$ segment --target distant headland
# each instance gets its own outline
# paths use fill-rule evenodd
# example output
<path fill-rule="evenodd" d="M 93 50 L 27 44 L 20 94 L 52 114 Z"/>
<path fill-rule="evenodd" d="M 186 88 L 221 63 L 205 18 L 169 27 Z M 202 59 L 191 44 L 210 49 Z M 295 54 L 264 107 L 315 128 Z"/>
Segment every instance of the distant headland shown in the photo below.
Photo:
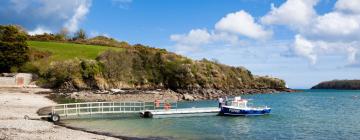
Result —
<path fill-rule="evenodd" d="M 328 81 L 322 82 L 311 88 L 312 89 L 336 89 L 353 90 L 360 90 L 360 80 L 331 80 L 333 81 Z"/>

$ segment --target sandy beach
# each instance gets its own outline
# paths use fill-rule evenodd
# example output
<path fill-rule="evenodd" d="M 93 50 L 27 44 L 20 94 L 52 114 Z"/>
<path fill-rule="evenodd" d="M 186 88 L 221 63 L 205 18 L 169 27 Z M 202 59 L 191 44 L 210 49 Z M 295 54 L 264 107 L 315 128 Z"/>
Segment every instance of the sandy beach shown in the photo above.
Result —
<path fill-rule="evenodd" d="M 41 91 L 46 91 L 46 89 L 36 88 L 26 88 L 22 89 L 16 88 L 0 88 L 0 139 L 11 140 L 49 140 L 49 139 L 54 140 L 74 140 L 78 140 L 82 139 L 86 140 L 91 139 L 111 140 L 116 138 L 99 135 L 94 134 L 76 130 L 69 129 L 61 126 L 54 125 L 53 123 L 42 120 L 38 120 L 39 116 L 35 113 L 38 109 L 46 106 L 54 105 L 55 103 L 44 96 L 46 95 L 36 94 L 34 93 Z M 24 119 L 25 114 L 34 119 L 26 120 Z"/>

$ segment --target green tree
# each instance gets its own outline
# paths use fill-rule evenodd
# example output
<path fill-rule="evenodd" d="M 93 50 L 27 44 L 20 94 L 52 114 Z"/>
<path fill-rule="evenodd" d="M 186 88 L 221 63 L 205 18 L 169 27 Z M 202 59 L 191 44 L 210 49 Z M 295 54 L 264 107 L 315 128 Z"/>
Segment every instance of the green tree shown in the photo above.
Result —
<path fill-rule="evenodd" d="M 62 41 L 67 40 L 69 35 L 68 36 L 69 32 L 67 28 L 62 28 L 59 33 L 58 32 L 55 36 L 56 40 Z"/>
<path fill-rule="evenodd" d="M 83 40 L 87 38 L 87 36 L 85 30 L 81 29 L 79 30 L 75 33 L 73 40 L 74 39 L 75 40 L 82 39 Z"/>
<path fill-rule="evenodd" d="M 10 72 L 10 69 L 16 69 L 21 66 L 29 60 L 29 56 L 28 55 L 29 49 L 27 46 L 26 39 L 27 41 L 27 36 L 25 32 L 18 26 L 12 25 L 0 25 L 0 72 Z"/>

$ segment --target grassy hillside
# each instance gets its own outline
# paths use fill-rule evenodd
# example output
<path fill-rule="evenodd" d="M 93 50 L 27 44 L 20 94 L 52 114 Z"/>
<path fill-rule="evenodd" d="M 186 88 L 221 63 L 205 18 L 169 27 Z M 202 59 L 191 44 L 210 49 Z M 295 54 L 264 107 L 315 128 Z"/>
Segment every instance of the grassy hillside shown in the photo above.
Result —
<path fill-rule="evenodd" d="M 108 47 L 104 46 L 90 45 L 79 44 L 69 43 L 51 42 L 33 41 L 29 41 L 27 42 L 30 48 L 40 51 L 50 52 L 51 54 L 49 59 L 53 61 L 66 60 L 77 58 L 90 59 L 94 59 L 100 54 L 108 50 L 122 50 L 122 48 Z"/>
<path fill-rule="evenodd" d="M 10 52 L 3 55 L 7 59 L 1 59 L 3 64 L 8 61 L 8 56 L 15 57 L 25 56 L 27 58 L 21 66 L 9 67 L 10 71 L 15 72 L 26 72 L 38 75 L 37 83 L 41 86 L 53 88 L 59 88 L 69 90 L 96 89 L 129 88 L 152 89 L 156 88 L 171 89 L 175 91 L 185 90 L 212 89 L 227 91 L 242 89 L 285 89 L 285 81 L 277 78 L 257 76 L 252 74 L 250 71 L 242 67 L 235 67 L 222 64 L 215 61 L 204 60 L 193 60 L 186 57 L 168 51 L 139 44 L 131 45 L 125 42 L 102 36 L 87 39 L 85 38 L 75 37 L 71 39 L 67 38 L 59 34 L 44 34 L 35 36 L 27 35 L 22 35 L 22 41 L 30 47 L 16 48 L 20 45 L 9 44 L 13 47 L 7 47 L 16 51 L 20 50 L 24 50 L 22 54 Z M 15 32 L 0 32 L 0 38 L 12 44 L 17 37 L 12 37 L 11 33 L 21 32 L 14 26 L 10 26 Z M 19 63 L 15 58 L 14 62 Z M 27 39 L 31 40 L 25 43 Z"/>
<path fill-rule="evenodd" d="M 123 88 L 168 88 L 176 90 L 179 89 L 196 89 L 200 88 L 213 89 L 280 89 L 285 88 L 285 82 L 281 79 L 266 77 L 253 76 L 250 71 L 242 67 L 233 67 L 206 60 L 195 61 L 180 55 L 165 51 L 167 50 L 153 48 L 139 44 L 133 45 L 129 45 L 123 42 L 116 42 L 110 39 L 97 38 L 95 42 L 90 39 L 81 41 L 74 43 L 66 43 L 43 41 L 28 41 L 30 48 L 36 50 L 33 54 L 45 52 L 49 52 L 50 56 L 37 58 L 23 68 L 24 70 L 39 74 L 41 85 L 49 87 L 71 89 L 100 89 Z M 97 44 L 93 45 L 77 44 L 79 43 Z M 113 43 L 112 47 L 104 46 Z"/>

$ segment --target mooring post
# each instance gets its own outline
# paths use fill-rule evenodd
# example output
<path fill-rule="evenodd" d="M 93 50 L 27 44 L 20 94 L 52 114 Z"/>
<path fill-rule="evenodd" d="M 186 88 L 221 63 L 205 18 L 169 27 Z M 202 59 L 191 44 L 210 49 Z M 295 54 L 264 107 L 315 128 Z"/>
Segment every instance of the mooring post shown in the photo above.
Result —
<path fill-rule="evenodd" d="M 65 113 L 66 118 L 68 115 L 67 104 L 64 105 Z"/>

